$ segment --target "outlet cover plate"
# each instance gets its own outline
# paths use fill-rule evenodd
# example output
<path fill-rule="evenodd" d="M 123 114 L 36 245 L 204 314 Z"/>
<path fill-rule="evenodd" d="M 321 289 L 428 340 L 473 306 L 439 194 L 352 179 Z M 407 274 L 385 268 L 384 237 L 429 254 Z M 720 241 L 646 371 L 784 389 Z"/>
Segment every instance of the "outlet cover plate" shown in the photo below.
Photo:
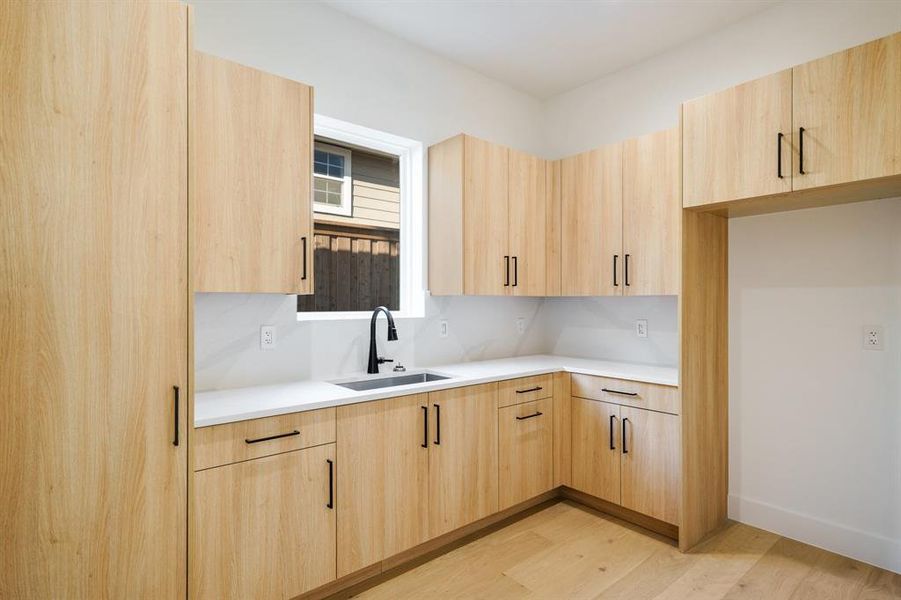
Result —
<path fill-rule="evenodd" d="M 884 340 L 884 330 L 882 326 L 876 325 L 867 325 L 863 327 L 863 347 L 868 350 L 883 350 Z"/>
<path fill-rule="evenodd" d="M 648 338 L 648 323 L 646 319 L 637 319 L 636 322 L 636 333 L 637 337 L 642 338 Z"/>

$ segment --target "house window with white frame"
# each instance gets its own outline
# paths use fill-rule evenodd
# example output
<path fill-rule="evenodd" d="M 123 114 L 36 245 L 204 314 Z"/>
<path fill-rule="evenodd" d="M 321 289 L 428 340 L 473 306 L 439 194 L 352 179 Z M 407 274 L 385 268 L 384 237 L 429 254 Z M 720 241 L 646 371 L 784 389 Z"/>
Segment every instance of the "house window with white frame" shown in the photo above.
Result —
<path fill-rule="evenodd" d="M 423 150 L 420 142 L 317 115 L 314 120 L 313 201 L 314 220 L 313 253 L 314 294 L 297 297 L 298 320 L 368 318 L 376 306 L 385 305 L 399 317 L 422 317 L 424 302 L 423 273 L 424 237 L 422 213 Z"/>
<path fill-rule="evenodd" d="M 352 168 L 352 156 L 350 150 L 316 141 L 314 148 L 314 211 L 348 216 L 352 214 L 353 206 L 353 183 L 351 178 Z"/>

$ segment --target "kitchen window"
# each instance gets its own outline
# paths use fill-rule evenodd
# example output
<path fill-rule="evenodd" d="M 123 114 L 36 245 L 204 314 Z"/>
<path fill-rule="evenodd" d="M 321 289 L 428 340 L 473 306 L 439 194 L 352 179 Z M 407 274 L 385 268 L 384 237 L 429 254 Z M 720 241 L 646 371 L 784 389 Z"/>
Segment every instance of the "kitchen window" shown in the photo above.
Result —
<path fill-rule="evenodd" d="M 297 320 L 368 319 L 376 306 L 385 305 L 398 317 L 421 317 L 424 311 L 423 260 L 424 251 L 423 190 L 423 150 L 420 142 L 315 114 L 314 121 L 313 191 L 314 230 L 312 239 L 314 294 L 297 297 Z"/>
<path fill-rule="evenodd" d="M 352 185 L 351 175 L 352 169 L 352 153 L 348 149 L 317 142 L 314 146 L 314 194 L 313 198 L 315 211 L 348 216 L 352 214 L 353 207 Z"/>

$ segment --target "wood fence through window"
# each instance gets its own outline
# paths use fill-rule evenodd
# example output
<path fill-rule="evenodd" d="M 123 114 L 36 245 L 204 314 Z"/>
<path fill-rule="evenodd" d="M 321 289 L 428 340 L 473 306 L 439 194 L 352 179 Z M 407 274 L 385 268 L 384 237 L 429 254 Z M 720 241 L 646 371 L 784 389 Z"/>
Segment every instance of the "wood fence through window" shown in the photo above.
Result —
<path fill-rule="evenodd" d="M 369 311 L 382 304 L 393 310 L 399 309 L 399 231 L 394 229 L 361 228 L 315 223 L 313 246 L 314 257 L 314 285 L 315 293 L 311 296 L 298 296 L 298 311 Z"/>

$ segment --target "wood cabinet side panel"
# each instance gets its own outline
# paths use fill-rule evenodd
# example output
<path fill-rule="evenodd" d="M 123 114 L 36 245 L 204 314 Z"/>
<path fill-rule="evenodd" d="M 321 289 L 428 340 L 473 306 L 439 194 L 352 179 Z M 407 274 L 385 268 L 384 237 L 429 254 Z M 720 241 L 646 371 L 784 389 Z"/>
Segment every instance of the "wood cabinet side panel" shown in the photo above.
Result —
<path fill-rule="evenodd" d="M 554 486 L 571 486 L 572 472 L 572 438 L 571 377 L 570 373 L 560 372 L 554 374 Z"/>
<path fill-rule="evenodd" d="M 561 258 L 562 242 L 561 205 L 561 160 L 554 161 L 546 161 L 547 210 L 546 221 L 547 233 L 546 238 L 547 242 L 546 259 L 546 296 L 561 296 Z"/>

